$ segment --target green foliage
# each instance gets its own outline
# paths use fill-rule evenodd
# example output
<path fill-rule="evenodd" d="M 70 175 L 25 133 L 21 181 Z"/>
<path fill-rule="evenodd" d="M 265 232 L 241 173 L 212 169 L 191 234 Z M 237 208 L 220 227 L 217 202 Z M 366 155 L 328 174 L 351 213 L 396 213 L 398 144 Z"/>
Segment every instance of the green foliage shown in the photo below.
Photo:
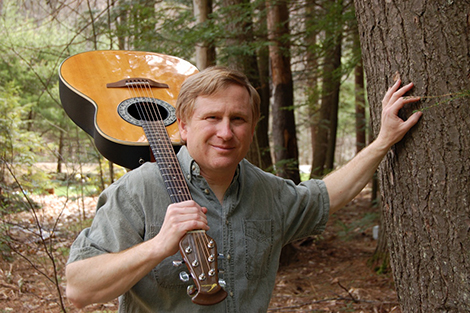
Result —
<path fill-rule="evenodd" d="M 155 1 L 141 0 L 122 0 L 115 2 L 110 6 L 103 9 L 93 8 L 89 10 L 85 10 L 73 28 L 79 35 L 70 44 L 83 50 L 83 40 L 91 41 L 94 49 L 109 49 L 132 50 L 156 52 L 177 56 L 188 59 L 192 56 L 194 39 L 189 35 L 193 21 L 192 8 L 192 1 L 160 1 L 156 5 Z"/>
<path fill-rule="evenodd" d="M 16 168 L 19 173 L 22 168 L 32 165 L 36 160 L 36 155 L 42 151 L 44 144 L 41 138 L 37 132 L 28 130 L 29 119 L 27 118 L 32 106 L 31 104 L 21 104 L 18 92 L 18 87 L 13 86 L 13 82 L 9 82 L 5 87 L 0 86 L 0 143 L 0 157 L 2 162 L 2 166 L 0 170 L 0 181 L 1 187 L 5 189 L 14 182 L 10 175 Z M 35 176 L 30 176 L 30 183 L 34 184 L 44 178 L 39 176 L 39 180 L 34 180 Z M 23 172 L 22 175 L 27 175 L 32 173 L 27 172 Z"/>

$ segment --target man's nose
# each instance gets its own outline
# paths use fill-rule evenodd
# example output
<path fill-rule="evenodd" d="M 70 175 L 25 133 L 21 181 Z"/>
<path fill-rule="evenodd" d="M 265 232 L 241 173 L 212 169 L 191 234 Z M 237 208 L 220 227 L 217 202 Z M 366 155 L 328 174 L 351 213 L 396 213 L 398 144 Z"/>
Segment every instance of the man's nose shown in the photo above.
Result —
<path fill-rule="evenodd" d="M 218 136 L 223 139 L 225 140 L 229 140 L 233 137 L 233 133 L 232 128 L 231 121 L 227 119 L 222 119 L 218 126 Z"/>

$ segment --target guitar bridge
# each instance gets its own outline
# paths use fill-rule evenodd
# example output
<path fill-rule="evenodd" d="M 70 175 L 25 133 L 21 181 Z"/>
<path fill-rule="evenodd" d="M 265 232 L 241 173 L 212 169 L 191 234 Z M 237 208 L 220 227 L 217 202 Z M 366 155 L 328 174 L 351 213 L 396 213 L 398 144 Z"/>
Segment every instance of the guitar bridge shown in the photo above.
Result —
<path fill-rule="evenodd" d="M 143 87 L 164 88 L 170 88 L 167 84 L 154 81 L 154 80 L 146 78 L 128 78 L 115 82 L 106 84 L 107 88 L 117 88 L 138 87 Z"/>

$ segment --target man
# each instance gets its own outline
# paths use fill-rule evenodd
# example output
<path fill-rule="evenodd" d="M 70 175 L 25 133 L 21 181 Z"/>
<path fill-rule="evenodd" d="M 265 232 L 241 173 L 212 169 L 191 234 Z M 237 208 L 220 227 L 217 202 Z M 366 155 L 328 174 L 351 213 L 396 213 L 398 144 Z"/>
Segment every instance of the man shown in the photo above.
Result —
<path fill-rule="evenodd" d="M 194 200 L 171 204 L 156 164 L 148 163 L 129 173 L 105 190 L 98 201 L 98 209 L 92 226 L 81 233 L 72 247 L 69 262 L 66 269 L 68 298 L 78 307 L 97 302 L 105 302 L 120 296 L 120 312 L 261 312 L 267 310 L 274 284 L 281 249 L 288 242 L 319 233 L 324 229 L 328 216 L 338 210 L 356 196 L 370 180 L 382 159 L 393 144 L 399 141 L 421 116 L 420 112 L 414 114 L 405 122 L 396 115 L 405 104 L 419 99 L 401 97 L 414 86 L 410 84 L 399 89 L 400 80 L 384 96 L 381 130 L 376 140 L 347 164 L 322 180 L 311 180 L 296 186 L 292 182 L 264 172 L 247 162 L 244 157 L 249 148 L 259 116 L 259 97 L 244 75 L 225 68 L 213 67 L 192 76 L 183 84 L 176 107 L 181 137 L 186 144 L 177 155 Z M 186 288 L 191 282 L 180 281 L 177 274 L 184 269 L 173 267 L 172 261 L 180 258 L 177 245 L 187 231 L 203 229 L 216 241 L 219 252 L 226 257 L 218 263 L 225 271 L 220 274 L 226 282 L 227 298 L 218 304 L 207 306 L 194 305 L 186 294 Z"/>

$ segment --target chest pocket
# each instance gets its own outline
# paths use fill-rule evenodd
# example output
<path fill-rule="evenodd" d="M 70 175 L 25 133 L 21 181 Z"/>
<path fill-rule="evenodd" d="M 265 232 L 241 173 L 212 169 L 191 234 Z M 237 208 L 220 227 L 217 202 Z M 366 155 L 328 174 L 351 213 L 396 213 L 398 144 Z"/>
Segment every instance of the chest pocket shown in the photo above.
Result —
<path fill-rule="evenodd" d="M 173 265 L 173 261 L 181 261 L 182 257 L 179 252 L 165 259 L 152 270 L 153 275 L 160 286 L 166 288 L 187 288 L 188 285 L 192 284 L 192 278 L 189 282 L 184 282 L 180 280 L 179 275 L 182 271 L 188 272 L 187 268 L 184 264 L 180 266 L 176 267 Z M 145 237 L 145 241 L 146 240 L 150 239 L 157 235 L 160 230 L 161 225 L 156 226 L 151 226 Z"/>
<path fill-rule="evenodd" d="M 271 259 L 273 236 L 273 227 L 272 220 L 245 220 L 244 224 L 245 242 L 245 263 L 247 279 L 259 279 L 265 277 L 268 270 L 268 266 Z"/>

